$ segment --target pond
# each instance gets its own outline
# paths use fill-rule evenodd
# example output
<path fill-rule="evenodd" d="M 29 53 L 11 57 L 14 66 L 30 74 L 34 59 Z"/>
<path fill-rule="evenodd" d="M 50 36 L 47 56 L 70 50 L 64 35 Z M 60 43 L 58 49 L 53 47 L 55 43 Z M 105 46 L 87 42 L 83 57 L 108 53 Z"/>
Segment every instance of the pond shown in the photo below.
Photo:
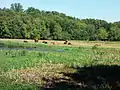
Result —
<path fill-rule="evenodd" d="M 52 49 L 44 47 L 40 47 L 32 48 L 26 48 L 16 47 L 18 48 L 14 47 L 10 48 L 2 46 L 0 46 L 0 50 L 22 50 L 35 51 L 48 52 L 64 52 L 64 50 L 60 49 Z"/>

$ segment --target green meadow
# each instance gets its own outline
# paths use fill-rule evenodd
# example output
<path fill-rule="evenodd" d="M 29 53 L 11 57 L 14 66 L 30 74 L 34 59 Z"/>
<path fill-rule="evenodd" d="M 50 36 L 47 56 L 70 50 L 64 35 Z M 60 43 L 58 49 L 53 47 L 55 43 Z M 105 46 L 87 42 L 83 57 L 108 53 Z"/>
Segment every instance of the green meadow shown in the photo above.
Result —
<path fill-rule="evenodd" d="M 69 89 L 70 90 L 76 88 L 79 90 L 81 90 L 80 88 L 87 90 L 89 89 L 87 88 L 91 88 L 91 90 L 99 90 L 103 89 L 110 90 L 115 86 L 108 81 L 107 80 L 109 76 L 108 75 L 105 77 L 100 74 L 100 75 L 95 74 L 98 73 L 94 67 L 98 67 L 102 65 L 102 66 L 107 68 L 111 67 L 116 66 L 119 68 L 120 62 L 120 49 L 116 48 L 103 48 L 96 45 L 95 45 L 91 47 L 87 47 L 79 46 L 81 47 L 63 46 L 50 46 L 46 44 L 38 43 L 30 43 L 6 41 L 1 41 L 0 44 L 0 90 L 39 90 L 47 88 L 56 88 L 60 90 L 63 90 L 63 88 Z M 89 69 L 82 74 L 87 75 L 84 82 L 80 79 L 78 82 L 77 80 L 73 78 L 78 76 L 76 76 L 72 77 L 68 75 L 67 74 L 69 73 L 75 74 L 77 71 L 78 66 L 80 68 L 87 68 L 91 67 L 94 72 L 92 75 L 94 78 L 97 75 L 97 80 L 101 80 L 102 83 L 97 84 L 93 81 L 89 83 L 89 76 L 91 77 L 91 71 Z M 99 76 L 100 79 L 98 79 Z M 75 88 L 70 88 L 73 87 Z"/>

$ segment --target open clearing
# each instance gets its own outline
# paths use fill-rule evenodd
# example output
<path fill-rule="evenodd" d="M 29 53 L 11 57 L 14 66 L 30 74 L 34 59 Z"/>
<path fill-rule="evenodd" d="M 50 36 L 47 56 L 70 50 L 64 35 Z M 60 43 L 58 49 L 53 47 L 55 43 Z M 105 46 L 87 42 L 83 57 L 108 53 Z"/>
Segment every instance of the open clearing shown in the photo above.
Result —
<path fill-rule="evenodd" d="M 41 40 L 40 39 L 38 43 L 36 43 L 32 40 L 26 40 L 29 42 L 24 42 L 24 40 L 16 39 L 1 39 L 0 42 L 0 89 L 3 90 L 39 90 L 43 89 L 50 88 L 61 90 L 61 89 L 70 90 L 78 89 L 91 90 L 115 89 L 120 88 L 120 46 L 120 42 L 111 42 L 89 41 L 91 42 L 85 41 L 68 41 L 73 44 L 72 45 L 68 45 L 64 44 L 64 41 L 45 40 Z M 45 41 L 49 43 L 46 44 L 41 42 Z M 55 44 L 54 45 L 50 42 L 55 42 Z M 60 50 L 59 52 L 56 50 Z"/>
<path fill-rule="evenodd" d="M 120 42 L 118 41 L 114 42 L 116 41 L 112 42 L 114 41 L 81 41 L 77 40 L 79 41 L 71 40 L 73 41 L 68 41 L 73 45 L 69 45 L 75 47 L 82 47 L 80 46 L 85 47 L 91 47 L 97 44 L 99 47 L 112 48 L 120 48 Z M 48 42 L 48 45 L 54 45 L 50 42 L 55 42 L 54 46 L 55 45 L 59 46 L 70 46 L 65 44 L 63 43 L 66 41 L 61 41 L 51 40 L 39 40 L 38 44 L 39 43 L 42 43 L 44 41 Z M 34 43 L 34 40 L 19 39 L 18 39 L 0 39 L 2 41 L 6 41 L 19 42 L 27 41 L 31 43 Z"/>

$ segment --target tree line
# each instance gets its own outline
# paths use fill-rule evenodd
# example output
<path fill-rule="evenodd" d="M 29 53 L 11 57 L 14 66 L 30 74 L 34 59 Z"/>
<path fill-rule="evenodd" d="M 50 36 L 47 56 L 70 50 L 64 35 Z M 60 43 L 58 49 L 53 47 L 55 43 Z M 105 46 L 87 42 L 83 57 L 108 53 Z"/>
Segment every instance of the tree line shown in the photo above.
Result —
<path fill-rule="evenodd" d="M 108 23 L 108 22 L 104 20 L 94 19 L 80 19 L 73 17 L 65 15 L 65 14 L 54 11 L 46 11 L 37 9 L 33 7 L 29 7 L 28 9 L 24 10 L 22 5 L 19 3 L 15 3 L 10 5 L 12 6 L 9 8 L 0 8 L 0 38 L 20 39 L 39 39 L 46 40 L 44 39 L 53 40 L 102 40 L 119 41 L 120 39 L 120 22 Z"/>

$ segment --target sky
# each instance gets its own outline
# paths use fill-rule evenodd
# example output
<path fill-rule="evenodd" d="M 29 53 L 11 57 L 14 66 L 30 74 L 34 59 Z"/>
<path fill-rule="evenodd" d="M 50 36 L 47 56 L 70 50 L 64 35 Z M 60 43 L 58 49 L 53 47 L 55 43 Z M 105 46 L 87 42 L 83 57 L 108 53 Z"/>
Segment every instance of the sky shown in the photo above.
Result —
<path fill-rule="evenodd" d="M 40 10 L 51 11 L 57 11 L 61 13 L 65 13 L 66 15 L 71 16 L 82 19 L 89 18 L 100 19 L 105 20 L 109 22 L 111 22 L 120 21 L 120 0 L 0 0 L 0 8 L 1 8 L 5 7 L 10 8 L 10 5 L 13 3 L 21 3 L 22 6 L 23 4 L 24 9 L 27 9 L 28 7 L 32 7 L 36 8 Z"/>

